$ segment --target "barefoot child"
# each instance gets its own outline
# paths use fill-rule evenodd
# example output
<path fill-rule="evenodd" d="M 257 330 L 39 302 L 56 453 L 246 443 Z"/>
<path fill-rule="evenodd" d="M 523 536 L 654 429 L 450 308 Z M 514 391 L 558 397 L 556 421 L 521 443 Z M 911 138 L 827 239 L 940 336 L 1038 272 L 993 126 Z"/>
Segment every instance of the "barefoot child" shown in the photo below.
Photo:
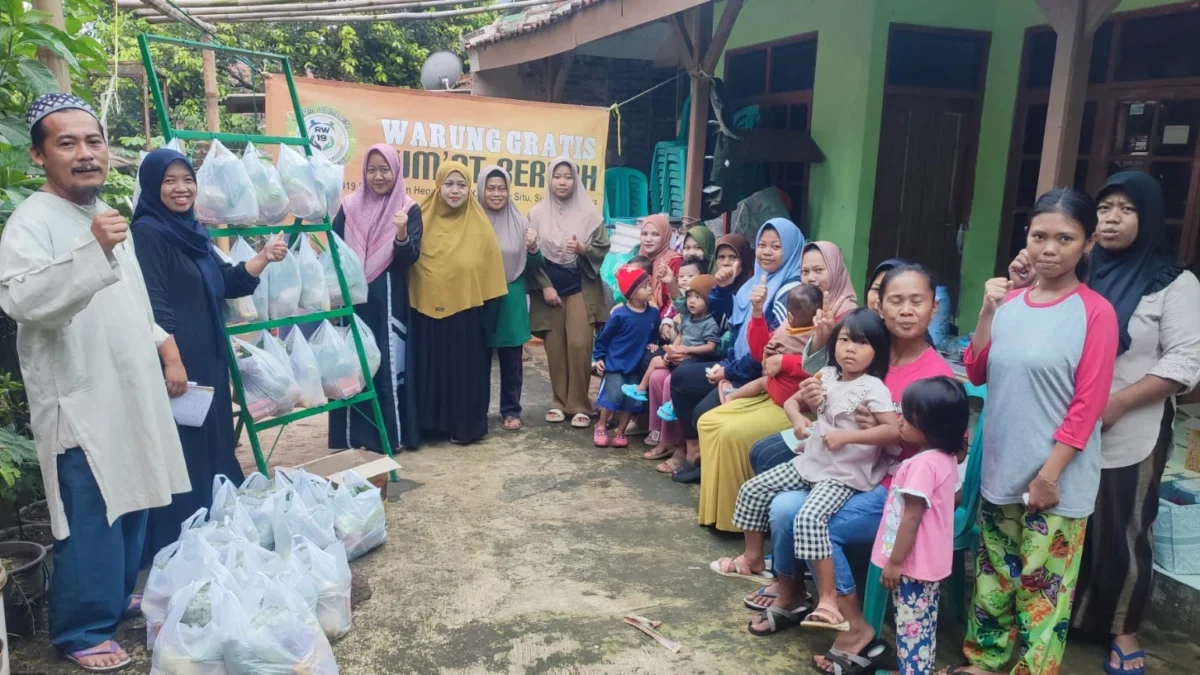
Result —
<path fill-rule="evenodd" d="M 650 361 L 639 385 L 628 384 L 622 388 L 622 393 L 635 400 L 643 402 L 648 400 L 647 390 L 653 373 L 664 368 L 674 369 L 676 364 L 668 362 L 667 357 L 673 354 L 686 358 L 705 357 L 710 361 L 715 357 L 717 346 L 721 338 L 721 331 L 716 321 L 708 313 L 708 295 L 715 284 L 715 278 L 710 275 L 698 275 L 689 281 L 690 287 L 686 294 L 686 303 L 687 315 L 681 317 L 679 334 L 672 343 L 665 348 L 665 354 L 656 356 Z"/>
<path fill-rule="evenodd" d="M 800 456 L 752 478 L 740 487 L 732 522 L 745 533 L 745 550 L 741 561 L 724 559 L 713 562 L 714 571 L 744 565 L 752 569 L 763 569 L 763 540 L 769 524 L 769 507 L 773 498 L 784 491 L 805 490 L 809 493 L 795 519 L 795 552 L 798 560 L 810 561 L 820 594 L 819 606 L 806 617 L 807 608 L 792 610 L 771 606 L 766 613 L 771 630 L 757 632 L 751 623 L 750 632 L 760 635 L 779 631 L 778 623 L 843 631 L 850 627 L 837 610 L 831 545 L 827 521 L 854 493 L 873 489 L 886 476 L 887 466 L 881 455 L 881 445 L 896 438 L 897 417 L 890 394 L 881 379 L 888 370 L 890 337 L 880 317 L 869 309 L 855 309 L 835 325 L 826 348 L 835 366 L 823 368 L 815 377 L 821 381 L 824 395 L 814 424 L 800 413 L 797 393 L 784 405 L 797 439 L 804 439 Z M 879 425 L 860 431 L 854 413 L 861 404 L 873 414 Z"/>
<path fill-rule="evenodd" d="M 900 440 L 920 448 L 921 452 L 902 463 L 894 475 L 872 555 L 872 563 L 882 569 L 880 583 L 890 590 L 895 608 L 896 644 L 900 672 L 906 675 L 928 675 L 933 672 L 939 599 L 939 582 L 951 575 L 956 484 L 958 477 L 958 454 L 963 447 L 969 416 L 969 406 L 964 387 L 954 379 L 942 376 L 915 381 L 904 391 L 901 405 Z"/>
<path fill-rule="evenodd" d="M 809 376 L 802 371 L 785 372 L 781 367 L 782 358 L 771 361 L 771 357 L 787 354 L 802 354 L 813 329 L 815 313 L 823 305 L 823 294 L 819 287 L 809 284 L 802 284 L 791 289 L 786 297 L 787 323 L 780 324 L 764 348 L 764 376 L 726 393 L 730 386 L 726 381 L 717 386 L 723 403 L 740 398 L 749 398 L 767 393 L 776 398 L 772 390 L 775 385 L 787 392 L 780 397 L 785 400 L 795 393 L 801 381 Z"/>
<path fill-rule="evenodd" d="M 618 270 L 616 276 L 619 287 L 627 302 L 613 313 L 595 341 L 593 353 L 593 367 L 603 378 L 599 394 L 600 417 L 594 432 L 593 440 L 596 447 L 608 447 L 610 443 L 607 427 L 613 413 L 617 413 L 618 423 L 612 445 L 619 448 L 627 447 L 626 429 L 633 413 L 641 412 L 643 403 L 622 394 L 622 385 L 637 383 L 642 375 L 644 354 L 654 341 L 659 322 L 659 313 L 648 305 L 652 290 L 649 275 L 642 269 L 627 265 Z"/>

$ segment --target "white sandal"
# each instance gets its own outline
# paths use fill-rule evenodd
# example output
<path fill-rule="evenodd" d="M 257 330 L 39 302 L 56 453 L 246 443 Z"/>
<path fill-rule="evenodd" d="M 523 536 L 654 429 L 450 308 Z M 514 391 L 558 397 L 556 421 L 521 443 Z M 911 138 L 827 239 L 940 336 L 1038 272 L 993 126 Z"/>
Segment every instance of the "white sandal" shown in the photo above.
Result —
<path fill-rule="evenodd" d="M 565 421 L 565 415 L 563 411 L 558 409 L 549 409 L 545 416 L 545 421 L 549 423 L 561 423 Z"/>
<path fill-rule="evenodd" d="M 587 414 L 579 413 L 574 416 L 571 421 L 571 426 L 575 428 L 587 428 L 591 426 L 591 419 Z"/>

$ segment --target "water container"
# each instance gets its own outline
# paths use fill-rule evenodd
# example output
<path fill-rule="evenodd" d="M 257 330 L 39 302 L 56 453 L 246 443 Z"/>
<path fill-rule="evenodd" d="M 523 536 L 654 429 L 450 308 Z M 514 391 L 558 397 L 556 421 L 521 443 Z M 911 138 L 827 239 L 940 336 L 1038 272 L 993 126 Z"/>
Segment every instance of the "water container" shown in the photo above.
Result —
<path fill-rule="evenodd" d="M 930 336 L 934 345 L 941 345 L 949 330 L 952 308 L 947 286 L 937 286 L 935 290 L 935 298 L 938 304 L 937 312 L 933 317 L 929 329 Z"/>

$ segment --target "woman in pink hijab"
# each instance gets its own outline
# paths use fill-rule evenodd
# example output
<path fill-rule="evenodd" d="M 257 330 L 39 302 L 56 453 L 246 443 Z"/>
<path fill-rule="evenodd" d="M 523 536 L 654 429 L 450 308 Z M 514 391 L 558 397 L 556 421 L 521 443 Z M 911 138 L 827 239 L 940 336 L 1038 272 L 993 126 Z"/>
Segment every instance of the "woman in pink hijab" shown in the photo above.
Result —
<path fill-rule="evenodd" d="M 333 221 L 333 229 L 362 260 L 368 284 L 368 301 L 354 307 L 355 314 L 370 328 L 380 349 L 382 360 L 374 384 L 392 448 L 418 449 L 420 434 L 415 397 L 408 394 L 406 373 L 413 372 L 413 354 L 406 347 L 409 319 L 408 269 L 419 257 L 422 232 L 422 218 L 419 206 L 406 192 L 399 155 L 391 145 L 377 144 L 369 148 L 364 161 L 361 180 L 355 192 L 344 198 L 341 211 Z M 381 453 L 378 432 L 370 421 L 374 419 L 369 403 L 360 403 L 360 415 L 346 408 L 330 412 L 329 447 L 334 449 L 365 448 Z"/>
<path fill-rule="evenodd" d="M 839 247 L 830 241 L 810 241 L 803 249 L 800 273 L 802 283 L 815 285 L 822 290 L 824 297 L 823 309 L 817 312 L 814 333 L 804 354 L 813 354 L 825 345 L 835 324 L 842 316 L 858 307 L 856 292 Z"/>

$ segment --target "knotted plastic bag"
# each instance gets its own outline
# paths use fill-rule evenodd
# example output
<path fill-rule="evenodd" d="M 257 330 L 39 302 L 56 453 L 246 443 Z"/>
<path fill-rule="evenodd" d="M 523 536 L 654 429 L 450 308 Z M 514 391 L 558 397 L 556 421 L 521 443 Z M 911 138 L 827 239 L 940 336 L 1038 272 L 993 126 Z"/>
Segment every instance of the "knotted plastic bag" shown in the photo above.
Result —
<path fill-rule="evenodd" d="M 365 383 L 362 378 L 356 349 L 353 344 L 348 345 L 338 330 L 326 320 L 322 322 L 310 339 L 309 343 L 317 362 L 321 375 L 321 384 L 326 397 L 331 400 L 342 400 L 356 395 L 363 390 Z"/>
<path fill-rule="evenodd" d="M 280 223 L 288 214 L 289 200 L 278 171 L 267 158 L 260 154 L 252 143 L 248 143 L 242 157 L 242 161 L 256 196 L 258 211 L 257 222 L 265 225 Z"/>
<path fill-rule="evenodd" d="M 238 157 L 218 140 L 214 140 L 210 149 L 197 173 L 197 193 L 195 209 L 198 220 L 204 223 L 238 225 L 254 223 L 258 217 L 257 199 L 245 167 Z"/>
<path fill-rule="evenodd" d="M 231 675 L 338 675 L 338 669 L 329 642 L 315 616 L 308 608 L 303 598 L 285 583 L 260 573 L 250 588 L 239 594 L 241 611 L 230 615 L 231 637 L 226 643 L 225 659 Z"/>
<path fill-rule="evenodd" d="M 293 375 L 301 391 L 299 405 L 306 408 L 312 408 L 325 405 L 328 401 L 323 389 L 320 369 L 313 351 L 303 334 L 298 328 L 294 327 L 290 332 L 284 342 L 284 347 L 288 353 Z"/>
<path fill-rule="evenodd" d="M 377 373 L 381 365 L 381 354 L 380 349 L 373 333 L 367 325 L 355 314 L 354 321 L 358 328 L 372 377 Z M 346 343 L 352 351 L 356 349 L 353 336 L 349 327 L 339 327 L 339 331 Z"/>
<path fill-rule="evenodd" d="M 226 476 L 220 474 L 214 477 L 213 486 L 213 501 L 210 513 L 215 520 L 235 517 L 235 507 L 242 507 L 250 518 L 257 533 L 257 538 L 252 540 L 265 549 L 270 550 L 274 547 L 273 531 L 270 521 L 269 507 L 265 506 L 267 498 L 274 490 L 269 481 L 263 474 L 253 472 L 245 479 L 240 487 L 236 487 Z"/>
<path fill-rule="evenodd" d="M 348 565 L 345 548 L 340 541 L 321 549 L 303 535 L 295 535 L 291 547 L 292 560 L 297 561 L 315 587 L 317 595 L 316 618 L 327 636 L 332 640 L 340 638 L 349 632 L 352 626 L 351 601 L 351 571 Z"/>
<path fill-rule="evenodd" d="M 336 164 L 329 159 L 321 151 L 315 151 L 310 158 L 310 163 L 316 183 L 323 192 L 325 199 L 327 212 L 330 219 L 335 218 L 340 209 L 344 175 L 344 169 L 342 165 Z"/>
<path fill-rule="evenodd" d="M 225 661 L 225 645 L 231 636 L 230 629 L 234 627 L 228 619 L 229 611 L 241 611 L 236 593 L 211 578 L 190 583 L 177 591 L 170 599 L 169 612 L 153 645 L 151 675 L 227 675 L 228 671 Z"/>
<path fill-rule="evenodd" d="M 299 497 L 292 487 L 273 494 L 272 521 L 277 552 L 286 559 L 290 557 L 292 537 L 297 534 L 302 535 L 322 548 L 335 542 L 334 517 L 327 504 L 307 502 Z"/>
<path fill-rule="evenodd" d="M 357 254 L 335 233 L 330 234 L 336 245 L 342 270 L 350 295 L 351 305 L 361 304 L 367 301 L 368 288 L 363 265 Z M 330 250 L 328 246 L 320 255 L 320 259 L 325 275 L 333 306 L 340 307 L 345 305 Z"/>
<path fill-rule="evenodd" d="M 308 221 L 318 221 L 324 219 L 326 208 L 324 192 L 316 183 L 310 162 L 303 155 L 287 145 L 281 145 L 277 166 L 288 198 L 288 211 L 297 218 Z"/>
<path fill-rule="evenodd" d="M 206 539 L 198 537 L 190 537 L 184 540 L 177 541 L 161 549 L 154 557 L 143 592 L 142 612 L 146 621 L 147 645 L 153 647 L 159 632 L 169 613 L 169 604 L 172 597 L 178 590 L 195 581 L 213 578 L 219 578 L 231 585 L 237 584 L 219 562 L 219 554 Z"/>
<path fill-rule="evenodd" d="M 245 296 L 235 299 L 223 299 L 225 324 L 237 324 L 257 321 L 258 315 L 252 296 Z M 232 258 L 218 247 L 211 248 L 221 261 L 230 265 L 237 264 Z"/>
<path fill-rule="evenodd" d="M 307 236 L 300 236 L 291 250 L 291 254 L 297 262 L 301 281 L 301 291 L 299 299 L 299 310 L 304 313 L 324 312 L 331 310 L 331 299 L 323 267 Z"/>
<path fill-rule="evenodd" d="M 300 397 L 300 389 L 290 372 L 290 367 L 264 351 L 234 336 L 232 340 L 245 396 L 245 403 L 253 419 L 257 421 L 276 414 L 286 414 L 294 408 Z"/>
<path fill-rule="evenodd" d="M 334 517 L 335 533 L 344 545 L 348 559 L 353 560 L 386 542 L 387 536 L 385 511 L 381 496 L 381 491 L 354 471 L 350 470 L 342 474 L 340 485 L 336 489 L 330 504 Z"/>
<path fill-rule="evenodd" d="M 261 284 L 267 285 L 266 294 L 269 319 L 273 320 L 297 316 L 302 289 L 300 267 L 296 257 L 289 251 L 282 260 L 269 264 L 263 274 Z"/>

